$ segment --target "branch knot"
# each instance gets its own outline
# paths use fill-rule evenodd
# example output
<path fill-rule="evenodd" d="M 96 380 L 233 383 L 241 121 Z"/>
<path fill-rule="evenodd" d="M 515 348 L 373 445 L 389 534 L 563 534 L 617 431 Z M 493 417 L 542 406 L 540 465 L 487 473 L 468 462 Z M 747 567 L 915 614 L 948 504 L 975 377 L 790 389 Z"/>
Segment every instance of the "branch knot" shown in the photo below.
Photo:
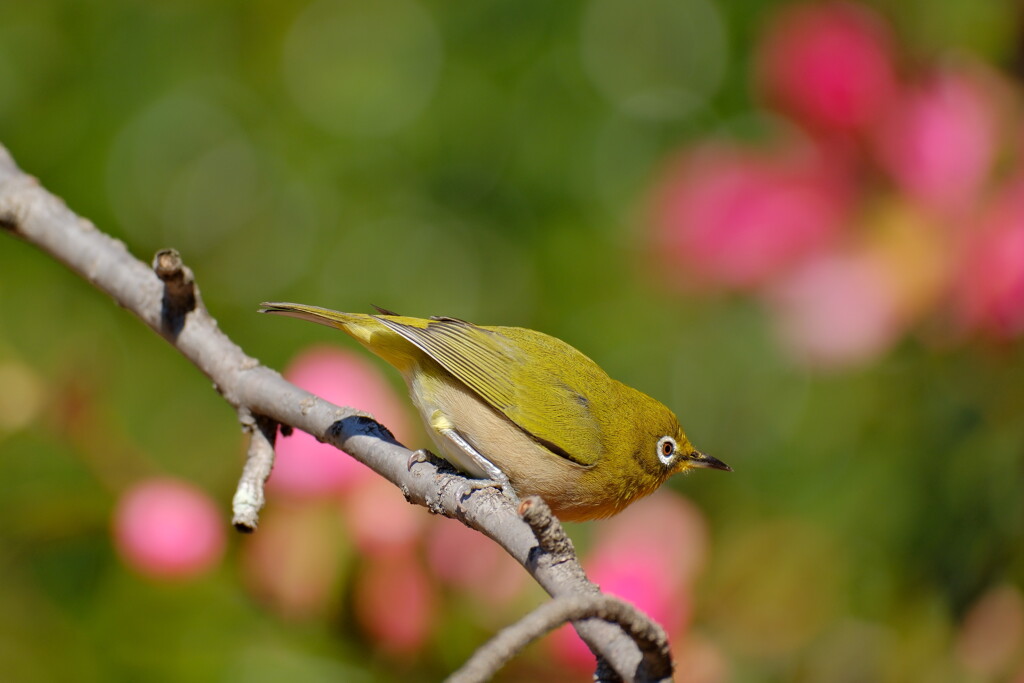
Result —
<path fill-rule="evenodd" d="M 173 249 L 162 249 L 156 253 L 153 262 L 153 269 L 164 285 L 161 314 L 161 328 L 163 333 L 173 339 L 177 338 L 184 326 L 185 318 L 196 306 L 197 301 L 193 275 L 190 269 L 184 264 L 178 251 Z"/>

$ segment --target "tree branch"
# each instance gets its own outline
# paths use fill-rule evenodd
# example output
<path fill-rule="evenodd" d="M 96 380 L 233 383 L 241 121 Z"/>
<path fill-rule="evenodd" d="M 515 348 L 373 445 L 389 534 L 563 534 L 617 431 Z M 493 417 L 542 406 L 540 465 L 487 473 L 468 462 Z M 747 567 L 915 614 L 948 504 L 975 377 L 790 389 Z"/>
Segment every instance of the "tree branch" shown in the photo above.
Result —
<path fill-rule="evenodd" d="M 549 522 L 528 524 L 517 513 L 508 498 L 491 488 L 472 490 L 464 477 L 443 471 L 427 460 L 408 465 L 410 453 L 383 427 L 358 411 L 333 405 L 285 381 L 280 374 L 258 363 L 225 335 L 204 306 L 193 277 L 174 250 L 159 251 L 151 268 L 131 255 L 123 243 L 106 235 L 19 169 L 4 146 L 0 144 L 0 227 L 45 251 L 139 317 L 209 377 L 220 394 L 238 410 L 243 426 L 251 435 L 250 451 L 235 501 L 235 523 L 252 529 L 263 497 L 262 484 L 271 466 L 274 423 L 296 427 L 352 455 L 400 488 L 409 501 L 458 520 L 492 538 L 528 570 L 537 582 L 554 598 L 600 596 L 599 588 L 587 579 L 572 550 L 537 539 L 565 534 L 548 511 Z M 624 680 L 651 680 L 672 667 L 649 667 L 643 642 L 602 619 L 580 619 L 573 624 L 591 650 Z M 650 628 L 658 629 L 647 617 L 643 617 Z"/>
<path fill-rule="evenodd" d="M 644 655 L 639 678 L 646 680 L 671 679 L 672 668 L 667 637 L 663 630 L 633 606 L 615 597 L 601 594 L 585 595 L 578 594 L 557 598 L 543 604 L 516 623 L 504 629 L 472 655 L 462 667 L 447 679 L 447 683 L 472 683 L 488 680 L 508 661 L 531 642 L 569 621 L 590 618 L 597 618 L 618 624 L 634 639 Z"/>

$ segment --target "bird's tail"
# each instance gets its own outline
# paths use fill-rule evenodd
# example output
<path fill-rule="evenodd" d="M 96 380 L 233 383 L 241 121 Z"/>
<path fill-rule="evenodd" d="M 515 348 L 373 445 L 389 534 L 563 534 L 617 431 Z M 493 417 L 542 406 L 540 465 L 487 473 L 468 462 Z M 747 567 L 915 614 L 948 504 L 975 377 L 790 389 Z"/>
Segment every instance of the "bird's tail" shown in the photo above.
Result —
<path fill-rule="evenodd" d="M 346 313 L 309 305 L 283 302 L 263 302 L 258 312 L 277 314 L 297 318 L 348 331 L 349 326 L 361 323 L 371 317 L 364 314 Z"/>
<path fill-rule="evenodd" d="M 292 317 L 313 322 L 343 331 L 392 364 L 401 369 L 404 365 L 403 359 L 408 353 L 397 353 L 391 347 L 396 345 L 393 339 L 398 337 L 374 316 L 360 313 L 346 313 L 309 305 L 283 302 L 264 302 L 258 311 L 268 313 Z M 407 343 L 396 344 L 399 348 L 406 347 Z"/>

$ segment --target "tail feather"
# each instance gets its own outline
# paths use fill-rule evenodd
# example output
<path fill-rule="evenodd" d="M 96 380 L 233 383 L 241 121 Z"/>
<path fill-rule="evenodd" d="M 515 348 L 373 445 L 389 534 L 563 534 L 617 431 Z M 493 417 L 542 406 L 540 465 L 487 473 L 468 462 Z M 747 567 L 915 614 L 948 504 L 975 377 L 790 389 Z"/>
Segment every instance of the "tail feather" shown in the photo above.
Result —
<path fill-rule="evenodd" d="M 338 329 L 343 329 L 358 318 L 359 314 L 344 313 L 319 307 L 302 304 L 283 302 L 263 302 L 258 312 L 276 314 L 301 319 Z"/>
<path fill-rule="evenodd" d="M 386 326 L 375 316 L 358 313 L 346 313 L 309 305 L 283 302 L 266 302 L 261 304 L 260 312 L 292 317 L 313 322 L 343 331 L 405 374 L 415 363 L 417 351 L 414 346 Z M 415 324 L 416 319 L 409 318 L 398 318 Z"/>

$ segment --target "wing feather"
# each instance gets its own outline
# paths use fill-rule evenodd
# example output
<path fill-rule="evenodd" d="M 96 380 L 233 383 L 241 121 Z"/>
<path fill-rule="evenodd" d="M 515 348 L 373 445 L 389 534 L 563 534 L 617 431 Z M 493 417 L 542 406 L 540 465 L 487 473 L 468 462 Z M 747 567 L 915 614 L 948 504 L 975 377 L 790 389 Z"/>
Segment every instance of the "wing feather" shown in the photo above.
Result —
<path fill-rule="evenodd" d="M 599 424 L 591 411 L 590 402 L 577 387 L 581 380 L 611 381 L 590 359 L 566 344 L 541 333 L 517 328 L 484 328 L 451 317 L 425 320 L 400 319 L 380 315 L 374 317 L 387 327 L 417 347 L 488 403 L 554 453 L 582 465 L 592 465 L 604 452 Z"/>

